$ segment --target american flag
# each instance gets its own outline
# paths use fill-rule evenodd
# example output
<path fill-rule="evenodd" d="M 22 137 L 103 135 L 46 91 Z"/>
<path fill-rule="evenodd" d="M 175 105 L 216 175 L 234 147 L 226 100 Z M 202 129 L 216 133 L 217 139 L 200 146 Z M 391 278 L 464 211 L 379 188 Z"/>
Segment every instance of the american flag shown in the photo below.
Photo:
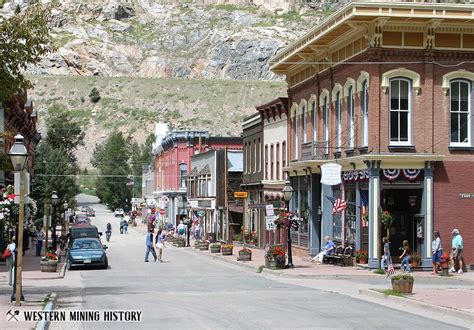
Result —
<path fill-rule="evenodd" d="M 346 209 L 347 206 L 346 201 L 340 198 L 336 198 L 329 196 L 325 195 L 328 199 L 333 205 L 332 215 L 333 214 L 335 214 L 345 209 Z"/>
<path fill-rule="evenodd" d="M 197 212 L 193 211 L 192 214 L 192 218 L 193 224 L 195 224 L 200 221 L 200 217 L 198 216 Z"/>
<path fill-rule="evenodd" d="M 360 204 L 361 210 L 362 226 L 367 228 L 368 224 L 362 217 L 362 216 L 366 214 L 368 210 L 368 190 L 361 190 L 363 189 L 359 190 L 360 194 Z"/>
<path fill-rule="evenodd" d="M 387 277 L 389 277 L 395 274 L 396 273 L 392 262 L 390 258 L 389 263 L 387 269 Z"/>

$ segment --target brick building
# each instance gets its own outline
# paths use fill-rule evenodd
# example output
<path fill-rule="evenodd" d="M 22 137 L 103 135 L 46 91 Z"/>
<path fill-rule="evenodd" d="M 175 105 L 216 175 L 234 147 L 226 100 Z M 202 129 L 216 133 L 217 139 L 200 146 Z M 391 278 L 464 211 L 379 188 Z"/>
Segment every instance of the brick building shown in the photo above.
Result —
<path fill-rule="evenodd" d="M 321 249 L 321 237 L 329 234 L 340 244 L 349 244 L 369 250 L 369 267 L 378 267 L 377 260 L 381 254 L 381 237 L 389 235 L 392 243 L 392 255 L 398 255 L 398 248 L 405 238 L 421 257 L 423 267 L 431 267 L 431 243 L 434 230 L 440 230 L 444 248 L 450 251 L 451 229 L 458 228 L 463 236 L 465 261 L 474 264 L 474 231 L 470 225 L 474 212 L 474 178 L 470 174 L 474 161 L 474 126 L 472 122 L 474 70 L 474 8 L 468 5 L 409 3 L 362 3 L 353 2 L 342 8 L 278 54 L 271 60 L 271 69 L 276 73 L 285 74 L 289 87 L 288 153 L 290 162 L 284 169 L 290 176 L 295 192 L 291 207 L 308 220 L 308 252 L 313 255 Z M 342 166 L 341 185 L 321 185 L 320 166 L 326 163 L 336 163 Z M 349 203 L 346 210 L 332 215 L 332 205 L 327 197 L 344 198 Z M 393 216 L 393 224 L 388 230 L 381 221 L 384 210 Z M 369 219 L 367 223 L 363 218 L 365 208 Z"/>

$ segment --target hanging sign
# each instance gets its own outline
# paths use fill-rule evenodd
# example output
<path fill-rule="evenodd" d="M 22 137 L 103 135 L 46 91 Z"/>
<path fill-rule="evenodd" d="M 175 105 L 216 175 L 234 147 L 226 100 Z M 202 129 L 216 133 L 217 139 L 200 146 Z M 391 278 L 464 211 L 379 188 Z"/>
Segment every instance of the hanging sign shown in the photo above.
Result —
<path fill-rule="evenodd" d="M 234 192 L 234 198 L 247 198 L 248 196 L 248 192 Z"/>
<path fill-rule="evenodd" d="M 270 204 L 268 205 L 266 205 L 266 215 L 269 216 L 274 216 L 274 206 Z"/>
<path fill-rule="evenodd" d="M 197 211 L 197 212 L 200 217 L 204 217 L 206 214 L 207 213 L 203 210 L 201 210 Z"/>
<path fill-rule="evenodd" d="M 321 166 L 321 184 L 330 185 L 330 186 L 340 184 L 341 182 L 341 172 L 342 166 L 338 164 L 334 163 L 327 163 L 322 165 Z"/>
<path fill-rule="evenodd" d="M 266 223 L 266 229 L 269 230 L 275 230 L 276 228 L 275 222 L 276 218 L 275 216 L 267 216 L 265 217 Z"/>

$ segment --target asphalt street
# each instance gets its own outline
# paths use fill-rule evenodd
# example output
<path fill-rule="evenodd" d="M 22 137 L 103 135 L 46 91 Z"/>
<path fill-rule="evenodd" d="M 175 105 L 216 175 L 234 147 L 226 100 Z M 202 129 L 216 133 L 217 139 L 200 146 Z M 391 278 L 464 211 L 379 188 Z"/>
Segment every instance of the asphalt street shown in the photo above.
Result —
<path fill-rule="evenodd" d="M 144 262 L 145 235 L 130 227 L 128 235 L 119 235 L 119 219 L 89 197 L 82 201 L 87 201 L 95 208 L 97 217 L 93 218 L 93 224 L 99 227 L 99 231 L 105 231 L 106 222 L 112 222 L 113 234 L 108 244 L 109 269 L 84 269 L 68 271 L 65 278 L 65 283 L 56 288 L 59 309 L 88 310 L 139 310 L 143 314 L 141 323 L 86 323 L 79 324 L 52 323 L 50 329 L 71 329 L 75 328 L 90 329 L 106 328 L 123 329 L 137 328 L 144 329 L 215 329 L 280 328 L 344 328 L 424 329 L 428 328 L 445 329 L 456 328 L 451 325 L 365 301 L 312 287 L 296 285 L 277 279 L 269 278 L 186 251 L 172 247 L 164 249 L 164 263 Z"/>

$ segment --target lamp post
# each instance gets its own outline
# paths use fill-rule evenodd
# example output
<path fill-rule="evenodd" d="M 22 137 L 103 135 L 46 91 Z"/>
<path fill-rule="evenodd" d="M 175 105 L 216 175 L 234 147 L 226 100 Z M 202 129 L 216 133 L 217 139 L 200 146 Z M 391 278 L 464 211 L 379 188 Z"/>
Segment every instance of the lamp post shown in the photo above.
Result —
<path fill-rule="evenodd" d="M 15 260 L 15 283 L 12 296 L 11 301 L 15 300 L 15 305 L 19 307 L 24 299 L 22 292 L 22 285 L 23 239 L 24 212 L 25 192 L 25 175 L 24 171 L 28 156 L 28 152 L 24 144 L 22 135 L 19 134 L 15 136 L 15 142 L 9 151 L 9 155 L 15 172 L 19 172 L 20 189 L 19 190 L 19 215 L 17 231 L 17 244 Z"/>
<path fill-rule="evenodd" d="M 56 251 L 57 245 L 56 228 L 57 222 L 57 218 L 55 215 L 55 211 L 54 206 L 56 206 L 58 202 L 59 199 L 55 190 L 52 194 L 51 197 L 51 203 L 53 207 L 52 210 L 52 246 L 55 251 Z"/>
<path fill-rule="evenodd" d="M 290 183 L 290 181 L 286 181 L 285 184 L 284 188 L 282 190 L 283 197 L 285 200 L 287 210 L 289 213 L 289 203 L 292 198 L 294 191 Z M 291 247 L 292 243 L 291 238 L 291 225 L 289 225 L 287 230 L 288 240 L 288 262 L 287 267 L 289 268 L 293 268 L 294 266 L 292 260 L 292 251 Z"/>
<path fill-rule="evenodd" d="M 64 202 L 63 206 L 64 210 L 64 216 L 62 229 L 62 233 L 61 233 L 64 238 L 67 235 L 68 231 L 68 227 L 69 221 L 67 216 L 68 204 L 67 202 Z"/>
<path fill-rule="evenodd" d="M 192 225 L 191 209 L 191 205 L 188 201 L 186 204 L 186 206 L 188 217 L 186 225 L 187 234 L 186 236 L 187 242 L 187 246 L 190 247 L 190 228 Z"/>

